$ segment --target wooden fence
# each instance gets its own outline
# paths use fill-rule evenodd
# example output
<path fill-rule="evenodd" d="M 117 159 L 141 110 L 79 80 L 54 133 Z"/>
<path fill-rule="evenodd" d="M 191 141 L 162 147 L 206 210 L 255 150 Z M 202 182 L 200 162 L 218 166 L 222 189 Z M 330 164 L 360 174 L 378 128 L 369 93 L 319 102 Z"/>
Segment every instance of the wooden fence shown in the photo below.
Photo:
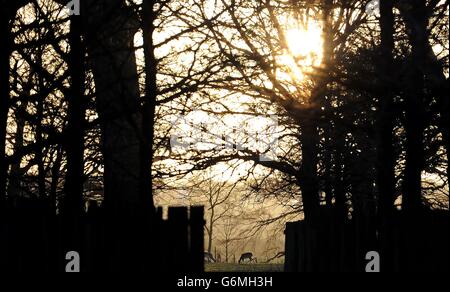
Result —
<path fill-rule="evenodd" d="M 68 261 L 65 257 L 68 251 L 75 251 L 79 253 L 81 270 L 88 272 L 121 271 L 203 272 L 204 268 L 204 241 L 203 234 L 204 220 L 203 207 L 169 207 L 167 220 L 162 218 L 162 208 L 157 209 L 156 218 L 149 220 L 140 216 L 119 216 L 119 218 L 106 215 L 103 209 L 94 204 L 74 222 L 68 224 L 61 216 L 54 214 L 54 208 L 40 201 L 27 200 L 14 208 L 10 207 L 0 212 L 0 272 L 64 272 Z"/>
<path fill-rule="evenodd" d="M 366 255 L 370 250 L 379 252 L 381 260 L 381 271 L 449 271 L 449 211 L 426 211 L 411 217 L 399 211 L 388 224 L 390 232 L 384 244 L 378 236 L 380 234 L 373 220 L 360 218 L 342 222 L 334 217 L 331 212 L 324 212 L 319 220 L 313 224 L 302 221 L 287 223 L 285 231 L 286 238 L 285 245 L 285 271 L 291 272 L 338 271 L 357 271 L 364 272 L 367 262 Z"/>

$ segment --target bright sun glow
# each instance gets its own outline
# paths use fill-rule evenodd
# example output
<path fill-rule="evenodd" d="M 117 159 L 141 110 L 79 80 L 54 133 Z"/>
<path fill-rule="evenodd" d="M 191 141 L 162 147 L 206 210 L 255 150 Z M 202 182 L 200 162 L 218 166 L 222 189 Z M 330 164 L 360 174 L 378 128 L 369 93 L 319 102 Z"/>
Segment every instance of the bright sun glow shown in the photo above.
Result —
<path fill-rule="evenodd" d="M 315 67 L 320 67 L 323 57 L 323 48 L 322 29 L 319 23 L 311 20 L 306 28 L 294 27 L 286 30 L 285 35 L 288 49 L 286 53 L 279 58 L 279 62 L 288 68 L 291 79 L 300 80 L 304 78 L 304 74 L 312 71 Z"/>
<path fill-rule="evenodd" d="M 321 34 L 321 28 L 317 25 L 310 25 L 307 30 L 291 29 L 287 31 L 286 36 L 288 43 L 289 48 L 291 52 L 294 56 L 299 56 L 303 57 L 310 58 L 311 64 L 315 64 L 320 63 L 322 54 L 322 48 L 323 44 Z"/>

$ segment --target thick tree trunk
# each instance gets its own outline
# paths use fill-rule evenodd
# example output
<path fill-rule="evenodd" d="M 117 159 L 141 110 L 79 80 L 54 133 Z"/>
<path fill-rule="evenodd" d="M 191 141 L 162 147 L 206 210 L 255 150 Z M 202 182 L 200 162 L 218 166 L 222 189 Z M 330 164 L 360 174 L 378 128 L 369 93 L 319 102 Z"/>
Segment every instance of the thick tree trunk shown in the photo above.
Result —
<path fill-rule="evenodd" d="M 316 115 L 315 114 L 311 114 L 303 121 L 300 138 L 302 150 L 302 162 L 300 171 L 300 175 L 302 180 L 301 184 L 302 198 L 305 218 L 307 221 L 314 222 L 317 218 L 320 205 L 318 178 L 317 171 L 318 173 L 318 148 L 319 138 Z"/>
<path fill-rule="evenodd" d="M 10 66 L 9 61 L 11 46 L 11 40 L 9 26 L 9 19 L 8 6 L 6 3 L 6 7 L 2 7 L 0 14 L 0 39 L 2 43 L 0 47 L 0 208 L 4 205 L 6 198 L 7 175 L 8 169 L 8 165 L 6 159 L 6 154 L 5 150 L 6 146 L 7 122 L 8 117 L 10 88 L 9 79 Z"/>
<path fill-rule="evenodd" d="M 424 65 L 427 37 L 427 19 L 425 6 L 425 2 L 421 0 L 415 0 L 411 2 L 411 14 L 415 21 L 410 37 L 410 41 L 412 46 L 412 57 L 410 63 L 411 68 L 407 91 L 406 108 L 406 135 L 407 139 L 406 146 L 406 161 L 405 176 L 403 198 L 403 209 L 413 212 L 419 210 L 422 204 L 421 187 L 421 174 L 423 166 L 424 158 L 423 140 L 424 140 L 424 97 Z"/>
<path fill-rule="evenodd" d="M 153 178 L 152 171 L 154 150 L 153 149 L 154 131 L 156 104 L 158 92 L 157 85 L 157 63 L 154 50 L 153 35 L 155 27 L 154 23 L 156 16 L 154 9 L 155 0 L 144 0 L 142 4 L 142 12 L 141 17 L 142 21 L 141 26 L 143 33 L 144 52 L 145 62 L 145 87 L 143 104 L 141 110 L 142 120 L 140 126 L 141 130 L 140 137 L 141 141 L 139 157 L 140 158 L 139 181 L 140 202 L 143 207 L 143 216 L 142 229 L 147 230 L 154 230 L 157 225 L 155 218 L 155 210 L 153 198 Z M 146 260 L 155 262 L 156 265 L 165 261 L 164 256 L 155 257 L 152 251 L 160 249 L 159 244 L 163 244 L 158 239 L 153 237 L 148 234 L 141 239 L 143 243 L 142 248 L 148 251 Z"/>
<path fill-rule="evenodd" d="M 109 210 L 117 215 L 122 214 L 133 214 L 141 204 L 140 193 L 140 175 L 141 163 L 140 158 L 142 143 L 141 139 L 142 127 L 142 118 L 140 104 L 140 99 L 135 52 L 133 48 L 134 36 L 137 30 L 137 23 L 134 14 L 126 6 L 124 0 L 102 0 L 98 1 L 88 0 L 86 7 L 87 11 L 81 10 L 82 16 L 87 18 L 86 28 L 88 53 L 90 56 L 96 89 L 97 107 L 101 121 L 103 141 L 105 196 L 104 204 Z"/>
<path fill-rule="evenodd" d="M 394 143 L 393 135 L 395 114 L 394 112 L 392 76 L 393 66 L 394 34 L 394 18 L 392 1 L 384 0 L 380 4 L 381 50 L 379 73 L 381 85 L 383 87 L 386 94 L 380 97 L 378 118 L 378 122 L 377 169 L 377 178 L 379 201 L 379 212 L 381 218 L 389 218 L 394 210 L 395 182 L 395 155 L 393 143 Z"/>
<path fill-rule="evenodd" d="M 80 16 L 71 16 L 71 20 L 69 40 L 71 50 L 69 56 L 69 67 L 71 79 L 71 84 L 70 95 L 67 99 L 68 103 L 68 123 L 66 131 L 67 138 L 64 147 L 66 149 L 67 161 L 67 170 L 65 180 L 64 191 L 65 195 L 62 202 L 61 212 L 63 220 L 63 241 L 64 251 L 70 250 L 81 251 L 82 234 L 81 231 L 81 217 L 83 213 L 84 157 L 84 135 L 85 115 L 84 86 L 84 70 L 85 56 L 82 41 L 82 24 Z"/>
<path fill-rule="evenodd" d="M 69 58 L 69 68 L 72 81 L 70 95 L 68 99 L 68 125 L 66 130 L 67 138 L 65 147 L 67 158 L 67 170 L 65 182 L 65 196 L 63 202 L 63 211 L 66 215 L 77 217 L 81 214 L 83 205 L 83 186 L 84 164 L 84 135 L 85 113 L 84 88 L 84 50 L 81 39 L 82 32 L 81 25 L 81 20 L 79 16 L 72 16 L 71 21 L 70 42 L 71 50 Z"/>
<path fill-rule="evenodd" d="M 393 135 L 395 118 L 394 107 L 394 99 L 393 73 L 394 31 L 394 23 L 393 2 L 389 0 L 382 0 L 380 4 L 381 50 L 379 65 L 379 77 L 380 85 L 384 90 L 385 94 L 380 96 L 378 117 L 377 124 L 378 137 L 377 142 L 377 175 L 378 197 L 378 215 L 379 237 L 382 255 L 385 260 L 383 263 L 383 270 L 392 270 L 393 265 L 392 258 L 393 254 L 392 247 L 392 220 L 394 212 L 395 190 L 395 168 L 394 133 Z"/>
<path fill-rule="evenodd" d="M 81 5 L 81 13 L 85 21 L 85 25 L 88 54 L 90 58 L 95 81 L 97 109 L 101 120 L 103 143 L 104 169 L 104 206 L 108 215 L 108 229 L 110 248 L 108 256 L 111 260 L 107 268 L 114 271 L 127 270 L 139 271 L 152 268 L 148 265 L 152 251 L 157 248 L 148 244 L 153 244 L 149 237 L 151 233 L 151 227 L 148 223 L 152 215 L 153 203 L 151 199 L 150 167 L 151 155 L 143 161 L 142 156 L 145 151 L 151 151 L 148 139 L 144 142 L 143 118 L 134 45 L 134 37 L 139 27 L 138 17 L 132 9 L 127 6 L 124 0 L 86 0 L 86 6 Z M 144 185 L 142 178 L 144 170 L 147 181 Z M 151 116 L 147 116 L 146 120 L 152 120 Z"/>
<path fill-rule="evenodd" d="M 141 158 L 140 180 L 141 188 L 141 200 L 146 203 L 152 214 L 154 212 L 152 171 L 153 159 L 153 149 L 154 131 L 156 104 L 158 91 L 157 84 L 157 63 L 154 50 L 153 38 L 154 28 L 154 23 L 156 16 L 154 10 L 154 0 L 143 0 L 143 13 L 142 17 L 143 21 L 144 52 L 145 56 L 145 70 L 146 76 L 145 99 L 143 104 L 142 123 L 142 135 Z"/>

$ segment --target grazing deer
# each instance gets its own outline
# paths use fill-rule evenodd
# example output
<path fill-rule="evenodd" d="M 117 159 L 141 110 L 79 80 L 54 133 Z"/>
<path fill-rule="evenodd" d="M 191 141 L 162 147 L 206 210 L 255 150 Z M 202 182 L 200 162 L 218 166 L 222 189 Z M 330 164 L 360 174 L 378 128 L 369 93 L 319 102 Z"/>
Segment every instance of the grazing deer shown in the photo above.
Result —
<path fill-rule="evenodd" d="M 257 258 L 252 256 L 254 255 L 250 252 L 246 252 L 248 253 L 243 253 L 240 258 L 238 262 L 240 264 L 247 260 L 249 263 L 253 262 L 257 263 Z"/>

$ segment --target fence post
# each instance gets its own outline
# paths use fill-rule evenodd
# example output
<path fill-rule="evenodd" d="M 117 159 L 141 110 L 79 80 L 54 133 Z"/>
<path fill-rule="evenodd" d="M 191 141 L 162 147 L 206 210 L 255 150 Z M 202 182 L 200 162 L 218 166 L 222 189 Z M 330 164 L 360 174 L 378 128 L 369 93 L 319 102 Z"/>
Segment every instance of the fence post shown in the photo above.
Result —
<path fill-rule="evenodd" d="M 177 272 L 183 272 L 187 271 L 188 263 L 188 233 L 188 209 L 185 207 L 169 207 L 169 229 L 168 244 L 171 248 L 169 256 L 170 269 Z"/>
<path fill-rule="evenodd" d="M 190 260 L 192 271 L 197 272 L 204 272 L 204 223 L 205 225 L 204 216 L 204 208 L 199 206 L 197 207 L 191 207 L 190 214 L 190 255 L 191 259 Z"/>
<path fill-rule="evenodd" d="M 298 240 L 298 228 L 299 222 L 286 222 L 285 237 L 285 272 L 298 272 L 299 270 L 298 264 L 299 260 L 299 250 L 300 248 Z"/>

